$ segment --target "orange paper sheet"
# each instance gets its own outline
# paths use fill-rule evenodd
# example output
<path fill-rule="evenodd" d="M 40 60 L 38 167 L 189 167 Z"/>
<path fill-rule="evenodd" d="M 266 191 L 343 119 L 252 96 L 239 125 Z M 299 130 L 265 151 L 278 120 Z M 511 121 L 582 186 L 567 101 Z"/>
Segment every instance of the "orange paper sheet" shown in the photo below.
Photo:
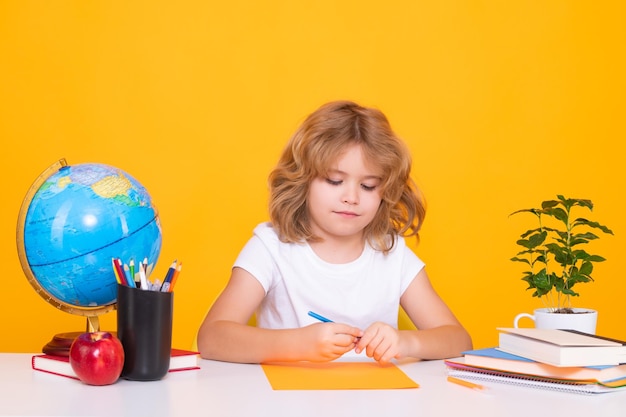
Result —
<path fill-rule="evenodd" d="M 363 389 L 395 389 L 418 388 L 419 386 L 394 364 L 380 365 L 375 362 L 327 362 L 323 363 L 296 362 L 290 363 L 261 364 L 266 376 L 274 390 L 340 390 Z"/>

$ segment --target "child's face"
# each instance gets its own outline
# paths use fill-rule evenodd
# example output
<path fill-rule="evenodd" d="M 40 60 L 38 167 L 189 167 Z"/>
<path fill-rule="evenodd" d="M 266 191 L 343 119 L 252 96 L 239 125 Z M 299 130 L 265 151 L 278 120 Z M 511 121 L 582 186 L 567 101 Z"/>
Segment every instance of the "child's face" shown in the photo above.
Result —
<path fill-rule="evenodd" d="M 354 145 L 346 149 L 345 153 L 339 157 L 334 166 L 329 170 L 328 178 L 317 178 L 313 180 L 310 186 L 307 205 L 312 229 L 317 236 L 326 239 L 362 236 L 362 231 L 374 218 L 380 205 L 381 199 L 379 187 L 381 180 L 381 173 L 365 162 L 360 145 Z"/>

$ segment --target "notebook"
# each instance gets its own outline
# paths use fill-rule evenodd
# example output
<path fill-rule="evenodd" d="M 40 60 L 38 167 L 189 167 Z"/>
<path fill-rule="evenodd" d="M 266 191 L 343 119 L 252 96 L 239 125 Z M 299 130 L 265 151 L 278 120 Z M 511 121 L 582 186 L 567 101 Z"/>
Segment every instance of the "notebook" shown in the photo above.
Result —
<path fill-rule="evenodd" d="M 610 366 L 561 367 L 539 362 L 523 357 L 507 353 L 493 347 L 489 348 L 477 349 L 463 352 L 463 358 L 453 361 L 472 366 L 504 371 L 561 379 L 592 379 L 600 381 L 607 381 L 626 378 L 626 364 Z"/>
<path fill-rule="evenodd" d="M 626 390 L 626 379 L 607 382 L 601 382 L 593 380 L 558 379 L 489 369 L 474 367 L 449 360 L 444 361 L 448 369 L 448 374 L 457 378 L 500 383 L 519 386 L 564 392 L 589 395 L 613 392 L 618 392 Z"/>

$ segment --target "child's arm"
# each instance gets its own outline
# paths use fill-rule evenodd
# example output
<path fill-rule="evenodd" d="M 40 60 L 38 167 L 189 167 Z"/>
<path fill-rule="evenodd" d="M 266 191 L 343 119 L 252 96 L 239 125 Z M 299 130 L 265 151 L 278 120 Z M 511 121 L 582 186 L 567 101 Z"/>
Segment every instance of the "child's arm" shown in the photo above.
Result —
<path fill-rule="evenodd" d="M 306 360 L 313 361 L 327 361 L 335 359 L 354 348 L 357 338 L 361 336 L 361 330 L 344 324 L 334 323 L 318 323 L 298 329 L 263 329 L 247 325 L 248 321 L 265 296 L 264 288 L 251 274 L 240 268 L 233 268 L 232 275 L 225 289 L 212 306 L 199 330 L 198 337 L 198 348 L 203 358 L 234 362 L 251 363 Z"/>
<path fill-rule="evenodd" d="M 413 357 L 423 359 L 438 359 L 461 356 L 461 352 L 472 349 L 472 342 L 470 336 L 432 286 L 426 272 L 422 269 L 403 294 L 400 301 L 403 308 L 418 330 L 397 330 L 384 323 L 375 323 L 366 329 L 363 336 L 356 346 L 357 353 L 365 349 L 367 355 L 380 362 L 387 362 L 394 358 Z"/>

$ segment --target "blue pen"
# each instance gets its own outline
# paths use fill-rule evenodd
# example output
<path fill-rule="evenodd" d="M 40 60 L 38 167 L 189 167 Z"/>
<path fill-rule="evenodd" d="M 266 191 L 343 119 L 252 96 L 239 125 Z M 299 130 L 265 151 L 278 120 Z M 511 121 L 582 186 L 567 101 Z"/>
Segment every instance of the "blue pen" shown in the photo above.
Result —
<path fill-rule="evenodd" d="M 333 321 L 312 311 L 310 311 L 309 310 L 308 315 L 322 322 L 333 322 Z"/>

